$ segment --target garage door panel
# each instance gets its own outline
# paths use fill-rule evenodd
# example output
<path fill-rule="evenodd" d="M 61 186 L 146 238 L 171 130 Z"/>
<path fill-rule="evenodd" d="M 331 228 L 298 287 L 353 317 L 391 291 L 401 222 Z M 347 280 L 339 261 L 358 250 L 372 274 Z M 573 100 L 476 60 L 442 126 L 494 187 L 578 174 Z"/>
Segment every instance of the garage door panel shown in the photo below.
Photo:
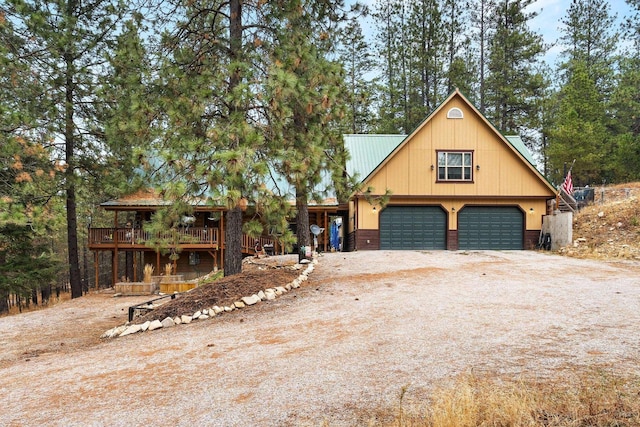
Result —
<path fill-rule="evenodd" d="M 489 207 L 467 206 L 459 212 L 458 222 L 459 248 L 464 250 L 475 249 L 492 249 L 496 250 L 517 249 L 523 249 L 524 225 L 523 213 L 516 207 Z"/>
<path fill-rule="evenodd" d="M 447 221 L 446 214 L 441 208 L 432 206 L 389 206 L 380 213 L 380 233 L 381 249 L 415 249 L 446 249 L 446 233 Z"/>

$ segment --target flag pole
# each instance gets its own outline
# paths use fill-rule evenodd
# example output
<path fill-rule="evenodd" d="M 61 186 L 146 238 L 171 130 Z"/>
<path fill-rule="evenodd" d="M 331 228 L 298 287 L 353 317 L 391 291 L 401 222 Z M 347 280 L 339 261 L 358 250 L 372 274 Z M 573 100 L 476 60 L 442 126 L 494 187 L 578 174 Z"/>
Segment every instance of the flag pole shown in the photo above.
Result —
<path fill-rule="evenodd" d="M 556 195 L 556 209 L 558 209 L 560 200 L 560 195 L 563 189 L 564 182 L 563 180 L 563 184 L 560 186 Z M 568 175 L 569 176 L 576 161 L 575 157 L 568 171 L 565 176 L 565 182 Z"/>

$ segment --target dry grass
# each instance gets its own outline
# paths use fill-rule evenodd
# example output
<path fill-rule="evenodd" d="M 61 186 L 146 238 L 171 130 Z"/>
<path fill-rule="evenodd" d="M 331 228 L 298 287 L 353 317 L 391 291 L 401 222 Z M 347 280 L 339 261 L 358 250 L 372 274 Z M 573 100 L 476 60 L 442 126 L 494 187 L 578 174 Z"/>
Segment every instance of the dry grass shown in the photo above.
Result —
<path fill-rule="evenodd" d="M 44 305 L 40 300 L 39 304 L 29 304 L 29 306 L 22 306 L 21 308 L 15 305 L 11 305 L 9 308 L 9 312 L 0 314 L 0 317 L 16 315 L 22 313 L 41 310 L 49 308 L 54 306 L 62 302 L 71 300 L 71 292 L 61 292 L 59 297 L 56 297 L 54 291 L 54 295 L 51 296 L 48 302 Z"/>
<path fill-rule="evenodd" d="M 437 387 L 433 392 L 428 402 L 421 407 L 415 405 L 404 408 L 403 401 L 406 390 L 400 392 L 398 407 L 377 413 L 376 419 L 393 419 L 389 422 L 373 423 L 369 425 L 392 427 L 450 427 L 485 426 L 547 426 L 551 427 L 572 426 L 640 426 L 640 377 L 623 377 L 599 371 L 589 371 L 575 377 L 555 382 L 538 382 L 530 380 L 515 381 L 492 377 L 479 377 L 472 374 L 462 375 L 454 381 Z"/>
<path fill-rule="evenodd" d="M 559 253 L 578 258 L 601 259 L 625 259 L 636 260 L 640 259 L 640 183 L 627 183 L 596 191 L 600 197 L 604 194 L 604 202 L 597 200 L 595 204 L 589 205 L 575 214 L 573 232 L 574 244 L 562 249 Z"/>

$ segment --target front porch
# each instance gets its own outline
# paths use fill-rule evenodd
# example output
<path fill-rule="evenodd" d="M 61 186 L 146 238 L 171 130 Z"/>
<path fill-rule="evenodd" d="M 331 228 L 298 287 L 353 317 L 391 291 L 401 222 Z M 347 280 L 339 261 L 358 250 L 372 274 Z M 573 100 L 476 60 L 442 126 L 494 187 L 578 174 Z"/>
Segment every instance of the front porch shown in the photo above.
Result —
<path fill-rule="evenodd" d="M 102 276 L 103 284 L 99 283 L 99 264 L 105 269 L 110 264 L 112 284 L 127 281 L 138 281 L 142 278 L 143 267 L 148 264 L 153 265 L 157 275 L 164 270 L 167 264 L 172 263 L 174 274 L 187 274 L 189 280 L 216 270 L 224 268 L 225 234 L 225 224 L 224 208 L 194 205 L 192 213 L 184 217 L 170 229 L 153 234 L 144 227 L 163 206 L 152 193 L 141 192 L 121 199 L 104 203 L 100 206 L 105 210 L 113 213 L 112 226 L 93 227 L 89 223 L 87 248 L 94 253 L 95 275 L 96 287 L 109 286 L 108 279 Z M 343 216 L 346 212 L 346 207 L 341 207 L 337 206 L 314 206 L 309 208 L 310 224 L 316 224 L 328 231 L 318 237 L 318 250 L 327 251 L 331 249 L 328 230 L 332 217 Z M 241 251 L 244 256 L 254 256 L 256 243 L 276 254 L 283 253 L 283 249 L 273 235 L 265 234 L 257 238 L 242 234 Z M 292 230 L 295 234 L 295 225 L 291 224 Z M 105 256 L 111 259 L 106 261 Z"/>

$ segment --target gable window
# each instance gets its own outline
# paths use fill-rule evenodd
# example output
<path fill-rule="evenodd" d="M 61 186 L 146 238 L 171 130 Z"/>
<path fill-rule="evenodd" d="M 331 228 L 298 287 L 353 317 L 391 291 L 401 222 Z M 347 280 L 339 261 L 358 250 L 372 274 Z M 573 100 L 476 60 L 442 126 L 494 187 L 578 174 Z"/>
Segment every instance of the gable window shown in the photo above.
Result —
<path fill-rule="evenodd" d="M 472 181 L 473 177 L 472 172 L 472 167 L 473 161 L 472 157 L 473 153 L 472 151 L 437 151 L 438 165 L 438 181 Z"/>
<path fill-rule="evenodd" d="M 450 119 L 461 119 L 464 117 L 463 114 L 462 110 L 456 107 L 452 108 L 447 112 L 447 118 Z"/>

